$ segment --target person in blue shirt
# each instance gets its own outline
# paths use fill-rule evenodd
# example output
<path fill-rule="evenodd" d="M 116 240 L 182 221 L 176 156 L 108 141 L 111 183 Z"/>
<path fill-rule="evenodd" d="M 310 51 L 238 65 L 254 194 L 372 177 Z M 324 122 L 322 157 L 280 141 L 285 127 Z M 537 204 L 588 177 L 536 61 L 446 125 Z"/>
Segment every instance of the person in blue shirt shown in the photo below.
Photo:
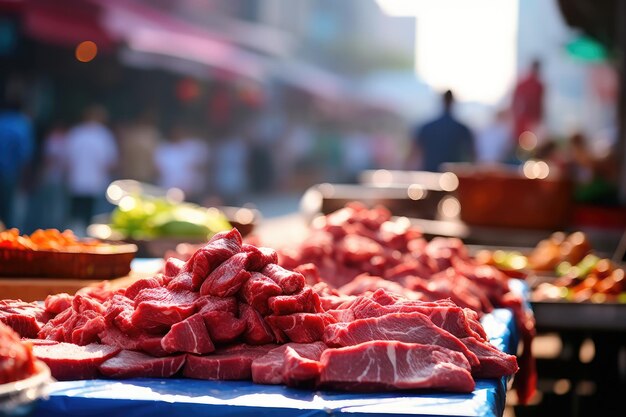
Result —
<path fill-rule="evenodd" d="M 427 171 L 438 172 L 442 169 L 441 164 L 448 162 L 473 162 L 475 158 L 474 138 L 470 129 L 455 118 L 452 112 L 454 101 L 453 93 L 449 90 L 443 94 L 443 112 L 440 116 L 417 129 L 413 135 L 408 169 L 419 169 Z"/>
<path fill-rule="evenodd" d="M 0 221 L 6 228 L 15 227 L 13 215 L 15 197 L 20 179 L 24 169 L 33 156 L 34 148 L 33 129 L 30 119 L 20 111 L 20 102 L 13 100 L 8 100 L 0 110 Z"/>

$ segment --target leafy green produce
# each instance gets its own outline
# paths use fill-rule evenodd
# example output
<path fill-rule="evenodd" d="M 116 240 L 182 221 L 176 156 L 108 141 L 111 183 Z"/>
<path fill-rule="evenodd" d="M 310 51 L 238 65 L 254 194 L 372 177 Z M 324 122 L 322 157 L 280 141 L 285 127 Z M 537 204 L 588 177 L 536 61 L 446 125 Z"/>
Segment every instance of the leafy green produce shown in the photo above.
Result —
<path fill-rule="evenodd" d="M 224 214 L 216 208 L 206 208 L 190 203 L 172 203 L 163 198 L 158 198 L 135 195 L 124 197 L 111 215 L 111 228 L 128 238 L 137 239 L 146 239 L 162 237 L 176 237 L 205 239 L 220 231 L 228 230 L 232 227 Z"/>

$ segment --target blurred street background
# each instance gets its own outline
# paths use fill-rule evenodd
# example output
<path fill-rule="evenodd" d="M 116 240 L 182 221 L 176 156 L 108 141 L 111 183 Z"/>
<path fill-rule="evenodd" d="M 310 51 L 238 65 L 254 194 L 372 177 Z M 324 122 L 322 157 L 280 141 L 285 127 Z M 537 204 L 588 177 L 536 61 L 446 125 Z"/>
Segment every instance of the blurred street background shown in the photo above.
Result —
<path fill-rule="evenodd" d="M 614 53 L 615 29 L 591 38 L 606 11 L 598 6 L 595 25 L 585 32 L 575 17 L 584 1 L 566 2 L 536 0 L 410 1 L 378 0 L 179 0 L 0 0 L 0 84 L 5 126 L 16 126 L 28 133 L 17 151 L 0 154 L 3 184 L 3 220 L 7 227 L 18 227 L 27 233 L 39 227 L 84 228 L 93 215 L 111 210 L 104 197 L 109 182 L 123 178 L 182 190 L 187 200 L 207 205 L 258 204 L 269 216 L 295 210 L 302 192 L 315 183 L 355 183 L 363 169 L 425 169 L 430 161 L 412 155 L 420 126 L 441 114 L 443 92 L 453 92 L 455 120 L 469 129 L 473 151 L 445 161 L 501 162 L 521 166 L 532 157 L 549 161 L 551 167 L 564 169 L 581 187 L 577 199 L 617 205 L 619 170 L 617 108 L 619 81 Z"/>

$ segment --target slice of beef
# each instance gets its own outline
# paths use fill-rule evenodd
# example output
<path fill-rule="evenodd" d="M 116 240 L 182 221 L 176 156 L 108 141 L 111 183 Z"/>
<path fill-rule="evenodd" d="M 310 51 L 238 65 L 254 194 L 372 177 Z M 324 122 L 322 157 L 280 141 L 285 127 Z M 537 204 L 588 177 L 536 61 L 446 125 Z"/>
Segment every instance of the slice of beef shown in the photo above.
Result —
<path fill-rule="evenodd" d="M 330 323 L 335 321 L 333 317 L 327 314 L 301 313 L 290 314 L 292 315 L 278 316 L 267 316 L 266 319 L 270 326 L 275 327 L 284 333 L 290 341 L 298 343 L 310 343 L 322 340 L 324 333 L 325 326 Z"/>
<path fill-rule="evenodd" d="M 33 352 L 37 358 L 46 363 L 50 369 L 53 377 L 59 380 L 69 380 L 92 379 L 99 376 L 98 368 L 104 361 L 116 355 L 120 350 L 119 348 L 112 346 L 97 344 L 91 344 L 84 346 L 79 346 L 69 343 L 60 343 L 51 345 L 39 345 L 33 346 Z"/>
<path fill-rule="evenodd" d="M 478 358 L 455 336 L 433 324 L 428 317 L 420 313 L 413 312 L 411 313 L 398 313 L 365 319 L 359 319 L 349 323 L 339 323 L 328 325 L 324 333 L 323 341 L 330 346 L 349 346 L 373 340 L 393 340 L 410 343 L 432 344 L 460 352 L 466 357 L 471 365 L 479 364 Z"/>
<path fill-rule="evenodd" d="M 102 363 L 98 368 L 101 374 L 110 378 L 136 378 L 140 377 L 157 378 L 167 378 L 177 373 L 183 366 L 185 362 L 186 355 L 183 354 L 158 358 L 144 354 L 144 353 L 126 350 L 123 350 L 115 356 Z"/>
<path fill-rule="evenodd" d="M 206 279 L 220 264 L 241 251 L 242 238 L 238 230 L 234 227 L 231 231 L 218 233 L 214 235 L 206 245 L 195 252 L 185 265 L 185 270 L 192 273 L 192 279 L 194 290 L 198 290 Z"/>
<path fill-rule="evenodd" d="M 250 305 L 263 315 L 269 314 L 270 310 L 268 306 L 268 298 L 282 294 L 282 289 L 278 284 L 268 277 L 258 272 L 252 272 L 251 276 L 243 285 L 240 290 L 240 296 L 246 303 Z"/>
<path fill-rule="evenodd" d="M 167 288 L 174 291 L 194 291 L 195 289 L 191 273 L 189 272 L 183 271 L 169 281 L 167 285 Z"/>
<path fill-rule="evenodd" d="M 114 346 L 120 349 L 143 351 L 153 356 L 166 356 L 170 354 L 164 351 L 161 345 L 161 340 L 162 336 L 158 336 L 145 333 L 140 333 L 130 336 L 121 331 L 116 326 L 108 326 L 102 331 L 98 335 L 103 344 Z"/>
<path fill-rule="evenodd" d="M 0 322 L 0 386 L 6 386 L 5 384 L 24 379 L 31 376 L 37 372 L 37 369 L 33 354 L 31 345 L 21 342 L 18 334 L 9 327 Z M 9 410 L 17 408 L 11 405 L 11 389 L 3 388 L 2 415 L 6 409 L 8 415 Z M 15 391 L 19 391 L 16 387 Z"/>
<path fill-rule="evenodd" d="M 238 314 L 238 303 L 236 297 L 217 297 L 209 295 L 205 295 L 203 296 L 199 296 L 196 301 L 196 306 L 199 313 L 205 313 L 211 311 L 219 311 L 228 312 L 234 314 Z"/>
<path fill-rule="evenodd" d="M 203 318 L 211 339 L 215 343 L 230 343 L 236 340 L 246 329 L 246 322 L 236 317 L 239 310 L 238 303 L 235 297 L 231 297 L 223 298 L 207 295 L 199 297 L 197 302 L 198 312 Z"/>
<path fill-rule="evenodd" d="M 300 355 L 297 351 L 290 347 L 287 347 L 283 356 L 283 373 L 284 383 L 288 386 L 294 387 L 309 386 L 313 386 L 315 381 L 319 378 L 321 372 L 322 366 L 318 360 L 308 359 Z"/>
<path fill-rule="evenodd" d="M 66 340 L 66 336 L 67 330 L 64 326 L 65 323 L 70 323 L 70 320 L 74 313 L 72 308 L 68 308 L 61 313 L 57 315 L 54 319 L 49 320 L 46 324 L 42 326 L 36 337 L 41 339 L 52 340 L 59 342 L 62 342 Z"/>
<path fill-rule="evenodd" d="M 45 300 L 44 304 L 46 312 L 56 315 L 62 312 L 68 308 L 72 306 L 72 300 L 75 297 L 66 293 L 60 293 L 53 295 L 48 295 Z"/>
<path fill-rule="evenodd" d="M 318 295 L 314 293 L 310 287 L 305 287 L 300 292 L 290 295 L 282 295 L 270 297 L 268 300 L 268 306 L 274 315 L 286 315 L 296 313 L 308 313 L 323 312 Z"/>
<path fill-rule="evenodd" d="M 249 279 L 251 274 L 245 269 L 248 261 L 249 254 L 245 252 L 240 252 L 225 261 L 211 272 L 201 285 L 200 290 L 200 295 L 211 295 L 221 297 L 227 297 L 236 294 L 244 283 Z"/>
<path fill-rule="evenodd" d="M 305 279 L 303 275 L 297 272 L 287 270 L 276 264 L 267 264 L 261 271 L 262 273 L 270 278 L 280 286 L 284 294 L 292 294 L 301 291 L 305 284 Z"/>
<path fill-rule="evenodd" d="M 50 318 L 50 314 L 46 312 L 44 308 L 35 302 L 31 303 L 27 303 L 20 300 L 0 300 L 0 321 L 10 327 L 22 337 L 35 338 L 45 324 Z"/>
<path fill-rule="evenodd" d="M 247 322 L 243 319 L 238 318 L 230 312 L 226 311 L 209 311 L 205 313 L 200 313 L 203 319 L 212 341 L 216 343 L 231 343 L 238 339 L 247 329 Z"/>
<path fill-rule="evenodd" d="M 453 306 L 432 305 L 432 303 L 427 303 L 416 301 L 408 302 L 398 301 L 394 304 L 382 305 L 377 302 L 373 298 L 365 297 L 359 297 L 350 307 L 355 319 L 378 317 L 388 314 L 417 312 L 428 316 L 434 324 L 449 332 L 459 338 L 471 336 L 481 337 L 472 329 L 463 309 L 457 306 Z"/>
<path fill-rule="evenodd" d="M 107 326 L 103 316 L 93 311 L 86 311 L 81 314 L 76 314 L 76 319 L 72 326 L 72 329 L 69 341 L 81 346 L 100 342 L 98 335 Z"/>
<path fill-rule="evenodd" d="M 460 340 L 479 358 L 480 364 L 472 368 L 472 375 L 476 378 L 499 378 L 503 376 L 508 376 L 516 373 L 519 369 L 517 362 L 517 358 L 513 355 L 506 354 L 487 342 L 480 341 L 472 337 L 468 337 Z"/>
<path fill-rule="evenodd" d="M 126 288 L 124 296 L 132 300 L 134 300 L 137 295 L 144 289 L 162 287 L 161 283 L 159 279 L 153 277 L 141 279 L 136 281 Z"/>
<path fill-rule="evenodd" d="M 204 354 L 209 353 L 215 350 L 201 314 L 195 314 L 171 326 L 170 330 L 161 340 L 161 347 L 167 352 L 182 352 L 200 354 Z"/>
<path fill-rule="evenodd" d="M 322 282 L 322 278 L 321 278 L 319 270 L 315 264 L 311 263 L 306 263 L 308 264 L 303 264 L 293 269 L 295 273 L 296 272 L 301 273 L 305 277 L 305 281 L 307 285 L 313 286 L 317 284 Z"/>
<path fill-rule="evenodd" d="M 322 342 L 299 344 L 301 343 L 290 343 L 283 345 L 271 350 L 264 355 L 254 360 L 252 364 L 252 379 L 255 383 L 266 384 L 281 384 L 285 382 L 285 374 L 289 375 L 292 380 L 303 380 L 305 371 L 298 369 L 298 359 L 294 358 L 291 364 L 285 369 L 285 355 L 288 348 L 294 351 L 295 355 L 290 354 L 290 358 L 296 355 L 304 359 L 309 360 L 318 361 L 322 353 L 328 347 Z M 302 367 L 307 369 L 307 364 Z"/>
<path fill-rule="evenodd" d="M 157 288 L 150 288 L 142 290 L 135 298 L 135 310 L 132 315 L 131 320 L 133 325 L 138 328 L 154 331 L 159 331 L 181 321 L 195 313 L 196 307 L 197 293 L 186 291 L 172 291 L 163 287 Z"/>
<path fill-rule="evenodd" d="M 270 350 L 276 347 L 276 345 L 268 345 L 266 346 L 257 346 L 251 347 L 241 346 L 236 349 L 205 356 L 187 355 L 187 359 L 183 371 L 183 375 L 190 378 L 212 380 L 251 380 L 251 367 L 252 363 L 255 359 L 264 355 Z"/>
<path fill-rule="evenodd" d="M 469 371 L 470 366 L 463 354 L 438 346 L 377 340 L 338 349 L 326 349 L 320 359 L 322 369 L 319 380 L 322 387 L 359 391 L 434 389 L 468 393 L 474 390 L 475 384 Z"/>
<path fill-rule="evenodd" d="M 274 342 L 274 336 L 272 331 L 259 312 L 258 312 L 252 307 L 246 304 L 242 303 L 239 305 L 240 311 L 240 317 L 246 324 L 246 329 L 243 336 L 246 343 L 254 345 L 261 345 Z"/>
<path fill-rule="evenodd" d="M 186 263 L 178 258 L 171 257 L 167 259 L 163 268 L 163 272 L 164 276 L 173 278 L 177 276 L 185 267 Z"/>
<path fill-rule="evenodd" d="M 259 271 L 263 269 L 266 265 L 271 264 L 276 264 L 278 261 L 278 257 L 277 252 L 273 249 L 265 247 L 256 247 L 256 246 L 244 243 L 241 249 L 249 254 L 248 259 L 247 269 L 250 271 Z"/>

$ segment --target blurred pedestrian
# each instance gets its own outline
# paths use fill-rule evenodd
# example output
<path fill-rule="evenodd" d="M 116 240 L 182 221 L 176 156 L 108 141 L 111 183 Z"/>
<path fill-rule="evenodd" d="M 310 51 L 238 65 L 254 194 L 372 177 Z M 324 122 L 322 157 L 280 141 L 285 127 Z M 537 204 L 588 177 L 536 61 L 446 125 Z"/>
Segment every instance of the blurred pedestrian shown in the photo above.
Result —
<path fill-rule="evenodd" d="M 184 123 L 177 123 L 171 130 L 168 141 L 160 144 L 157 148 L 154 155 L 154 161 L 158 176 L 158 185 L 166 189 L 177 188 L 184 192 L 187 200 L 197 202 L 201 200 L 206 190 L 206 181 L 210 155 L 208 144 L 202 139 L 196 137 Z"/>
<path fill-rule="evenodd" d="M 516 139 L 525 131 L 535 132 L 540 126 L 542 121 L 543 115 L 544 86 L 540 77 L 541 71 L 541 64 L 539 60 L 534 60 L 531 65 L 530 70 L 523 78 L 519 80 L 514 90 L 511 109 L 514 122 L 514 134 Z"/>
<path fill-rule="evenodd" d="M 41 204 L 36 204 L 38 213 L 37 218 L 37 228 L 54 228 L 61 229 L 65 227 L 66 216 L 65 209 L 66 193 L 65 186 L 67 174 L 67 137 L 68 129 L 64 122 L 56 122 L 44 138 L 42 154 L 43 160 L 41 178 L 39 188 L 36 193 L 36 199 Z"/>
<path fill-rule="evenodd" d="M 243 195 L 248 189 L 248 167 L 249 149 L 242 136 L 239 132 L 232 130 L 230 134 L 217 140 L 212 166 L 213 170 L 211 176 L 214 181 L 215 188 L 221 199 L 223 204 L 230 205 L 236 205 L 242 203 L 243 199 Z"/>
<path fill-rule="evenodd" d="M 438 172 L 442 169 L 441 164 L 448 162 L 473 162 L 475 158 L 474 137 L 469 128 L 458 120 L 452 113 L 454 99 L 452 91 L 448 90 L 442 95 L 443 111 L 441 115 L 434 120 L 425 124 L 414 133 L 409 159 L 409 169 L 419 168 L 426 171 Z"/>
<path fill-rule="evenodd" d="M 495 115 L 493 119 L 476 137 L 476 156 L 477 162 L 490 163 L 505 162 L 509 156 L 513 149 L 512 135 L 513 135 L 511 123 L 507 110 L 500 110 Z"/>
<path fill-rule="evenodd" d="M 92 105 L 85 110 L 82 122 L 69 131 L 67 139 L 67 185 L 71 200 L 70 220 L 80 222 L 82 227 L 87 227 L 95 213 L 97 203 L 103 199 L 107 187 L 111 180 L 112 173 L 118 162 L 118 150 L 114 136 L 105 124 L 108 117 L 107 111 L 99 105 Z"/>
<path fill-rule="evenodd" d="M 154 155 L 160 140 L 160 133 L 156 125 L 156 115 L 154 111 L 147 109 L 140 114 L 138 118 L 129 125 L 122 128 L 120 131 L 119 145 L 120 149 L 120 177 L 126 179 L 131 179 L 147 183 L 154 183 L 156 179 L 157 173 L 154 160 Z"/>
<path fill-rule="evenodd" d="M 16 99 L 8 99 L 0 110 L 0 221 L 6 227 L 16 227 L 14 216 L 14 206 L 16 195 L 24 169 L 32 158 L 34 151 L 33 127 L 31 121 L 21 110 L 21 103 Z"/>

